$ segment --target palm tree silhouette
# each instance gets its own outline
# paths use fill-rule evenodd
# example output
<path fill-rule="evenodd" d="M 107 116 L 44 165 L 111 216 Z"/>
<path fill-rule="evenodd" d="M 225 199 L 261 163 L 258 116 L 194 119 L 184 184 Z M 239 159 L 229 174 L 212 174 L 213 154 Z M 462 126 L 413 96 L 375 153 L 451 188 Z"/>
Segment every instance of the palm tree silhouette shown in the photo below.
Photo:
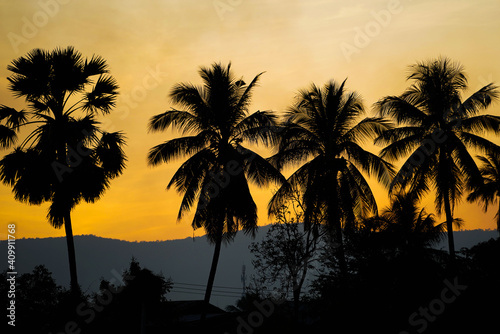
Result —
<path fill-rule="evenodd" d="M 434 243 L 440 241 L 445 230 L 445 223 L 436 224 L 435 216 L 426 212 L 425 208 L 418 208 L 419 199 L 415 194 L 411 193 L 400 192 L 391 196 L 391 204 L 383 210 L 380 217 L 385 221 L 384 231 L 396 236 L 391 238 L 401 252 L 418 252 L 424 250 L 429 247 Z"/>
<path fill-rule="evenodd" d="M 4 148 L 14 145 L 17 140 L 17 134 L 22 127 L 35 128 L 14 150 L 0 161 L 0 178 L 3 183 L 12 187 L 16 200 L 37 205 L 47 201 L 51 203 L 47 216 L 49 223 L 56 228 L 65 227 L 69 259 L 69 263 L 72 293 L 78 294 L 79 290 L 70 211 L 82 200 L 92 203 L 99 199 L 110 184 L 111 179 L 121 174 L 125 165 L 126 158 L 122 149 L 124 138 L 120 132 L 108 133 L 100 130 L 99 123 L 95 118 L 99 113 L 108 114 L 114 106 L 118 87 L 113 77 L 108 74 L 108 67 L 104 59 L 94 55 L 89 61 L 71 47 L 64 49 L 56 49 L 50 52 L 39 49 L 32 50 L 25 56 L 14 60 L 7 68 L 13 73 L 9 78 L 9 88 L 16 97 L 24 97 L 28 105 L 28 110 L 18 110 L 0 105 L 0 120 L 4 122 L 0 127 L 0 140 Z M 77 112 L 83 115 L 77 117 Z"/>
<path fill-rule="evenodd" d="M 486 212 L 490 204 L 494 204 L 498 202 L 499 207 L 495 217 L 497 221 L 497 229 L 500 234 L 500 159 L 500 153 L 490 153 L 485 157 L 480 155 L 478 158 L 482 163 L 480 170 L 483 177 L 484 183 L 472 191 L 466 199 L 471 202 L 478 201 L 482 202 L 484 211 Z"/>
<path fill-rule="evenodd" d="M 359 144 L 363 140 L 377 136 L 391 127 L 388 122 L 380 118 L 368 118 L 358 121 L 358 117 L 364 113 L 361 97 L 356 93 L 345 91 L 345 81 L 339 84 L 331 80 L 322 89 L 313 84 L 309 89 L 299 91 L 297 102 L 292 106 L 287 114 L 276 153 L 270 160 L 277 168 L 300 165 L 283 186 L 275 193 L 269 205 L 269 214 L 276 214 L 290 196 L 293 189 L 301 189 L 304 201 L 304 222 L 308 225 L 319 212 L 325 213 L 326 223 L 335 241 L 341 273 L 346 275 L 347 269 L 343 246 L 342 228 L 354 223 L 356 216 L 365 215 L 368 211 L 377 212 L 377 205 L 369 185 L 360 170 L 374 176 L 385 185 L 389 185 L 393 173 L 391 165 L 375 155 L 363 149 Z"/>
<path fill-rule="evenodd" d="M 419 197 L 428 192 L 431 187 L 435 189 L 435 205 L 438 213 L 445 212 L 450 256 L 453 262 L 455 255 L 453 232 L 453 212 L 455 204 L 459 202 L 464 190 L 481 183 L 481 174 L 468 149 L 478 149 L 484 151 L 498 150 L 499 146 L 480 136 L 487 132 L 500 133 L 500 117 L 489 115 L 479 115 L 480 111 L 487 108 L 498 95 L 497 87 L 492 84 L 488 84 L 463 101 L 461 99 L 462 92 L 467 88 L 467 80 L 462 66 L 444 57 L 411 66 L 411 73 L 407 79 L 414 82 L 401 96 L 388 96 L 377 102 L 375 106 L 381 116 L 391 116 L 400 127 L 386 131 L 374 141 L 379 144 L 387 145 L 380 153 L 381 157 L 394 160 L 410 155 L 394 178 L 390 190 L 407 187 Z"/>
<path fill-rule="evenodd" d="M 174 86 L 170 94 L 171 100 L 185 110 L 172 109 L 151 118 L 149 125 L 149 131 L 163 131 L 171 127 L 189 135 L 169 140 L 152 148 L 148 156 L 149 164 L 154 166 L 184 156 L 189 157 L 174 174 L 168 185 L 167 189 L 173 186 L 183 196 L 178 215 L 178 221 L 196 205 L 192 225 L 194 229 L 204 227 L 209 242 L 216 244 L 205 295 L 205 303 L 209 303 L 222 242 L 230 242 L 240 228 L 246 233 L 253 235 L 257 227 L 257 209 L 249 190 L 248 179 L 259 186 L 265 186 L 269 181 L 283 182 L 284 178 L 273 166 L 255 152 L 243 146 L 241 142 L 272 144 L 276 141 L 277 128 L 275 122 L 276 116 L 270 111 L 258 111 L 248 115 L 248 109 L 253 89 L 262 73 L 256 76 L 248 85 L 241 79 L 236 79 L 231 71 L 231 63 L 226 67 L 216 62 L 211 68 L 201 67 L 199 73 L 203 81 L 203 86 L 196 86 L 190 83 L 181 83 Z"/>

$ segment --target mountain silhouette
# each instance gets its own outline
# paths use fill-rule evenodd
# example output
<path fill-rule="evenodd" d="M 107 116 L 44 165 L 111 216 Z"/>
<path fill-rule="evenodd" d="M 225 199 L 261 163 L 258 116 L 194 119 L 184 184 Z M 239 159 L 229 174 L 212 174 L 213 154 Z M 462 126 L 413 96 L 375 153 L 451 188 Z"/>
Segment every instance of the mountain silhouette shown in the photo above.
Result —
<path fill-rule="evenodd" d="M 204 288 L 207 280 L 213 249 L 204 236 L 192 238 L 151 242 L 132 242 L 89 235 L 75 236 L 75 246 L 77 254 L 78 275 L 83 292 L 89 293 L 98 291 L 101 277 L 108 280 L 115 278 L 128 268 L 131 258 L 135 257 L 142 266 L 173 280 L 174 288 L 166 297 L 170 300 L 203 300 Z M 235 303 L 240 296 L 242 290 L 236 288 L 242 287 L 241 278 L 242 265 L 246 265 L 247 285 L 254 271 L 251 264 L 252 256 L 248 248 L 252 241 L 261 241 L 271 225 L 259 227 L 255 240 L 243 233 L 237 233 L 234 243 L 224 246 L 225 250 L 221 253 L 219 267 L 215 280 L 214 294 L 211 303 L 222 308 Z M 44 264 L 52 274 L 58 284 L 69 288 L 68 262 L 65 237 L 52 238 L 20 239 L 16 241 L 16 268 L 19 275 L 32 271 L 36 265 Z M 464 247 L 469 248 L 482 241 L 498 237 L 498 232 L 494 230 L 470 230 L 454 232 L 457 251 Z M 1 240 L 0 247 L 2 254 L 7 254 L 7 243 Z M 446 239 L 434 248 L 447 250 Z M 3 266 L 2 271 L 8 269 Z"/>

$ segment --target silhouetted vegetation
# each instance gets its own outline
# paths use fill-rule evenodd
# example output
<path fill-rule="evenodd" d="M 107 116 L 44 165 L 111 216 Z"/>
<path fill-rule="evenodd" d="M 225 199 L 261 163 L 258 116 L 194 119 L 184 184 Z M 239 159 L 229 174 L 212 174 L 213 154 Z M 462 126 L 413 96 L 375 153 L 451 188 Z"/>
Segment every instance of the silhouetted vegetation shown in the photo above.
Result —
<path fill-rule="evenodd" d="M 110 180 L 120 175 L 125 167 L 126 158 L 122 149 L 124 142 L 123 134 L 119 132 L 110 133 L 100 130 L 100 124 L 96 119 L 99 114 L 108 115 L 115 105 L 118 86 L 114 78 L 108 74 L 108 65 L 102 57 L 94 56 L 90 59 L 85 59 L 72 47 L 50 51 L 34 49 L 25 56 L 15 59 L 7 68 L 12 74 L 8 77 L 9 87 L 15 97 L 23 97 L 28 105 L 28 110 L 17 110 L 0 104 L 0 121 L 5 121 L 0 126 L 0 147 L 9 148 L 16 144 L 18 131 L 25 127 L 34 128 L 18 146 L 0 161 L 0 180 L 12 188 L 15 199 L 25 203 L 38 205 L 44 202 L 50 202 L 47 218 L 50 224 L 56 228 L 64 227 L 66 233 L 71 283 L 71 288 L 75 295 L 79 295 L 75 252 L 71 219 L 71 211 L 82 201 L 93 203 L 101 197 L 110 184 Z"/>
<path fill-rule="evenodd" d="M 177 219 L 193 210 L 193 229 L 202 228 L 215 246 L 204 301 L 166 301 L 173 281 L 140 266 L 134 258 L 117 282 L 102 279 L 98 292 L 85 294 L 78 285 L 70 212 L 80 201 L 95 202 L 125 168 L 124 135 L 100 131 L 96 115 L 109 113 L 114 106 L 118 87 L 103 58 L 95 56 L 86 61 L 71 47 L 48 52 L 37 49 L 11 63 L 10 89 L 16 97 L 25 97 L 29 111 L 0 106 L 0 147 L 12 148 L 22 126 L 37 124 L 34 130 L 0 162 L 0 180 L 12 188 L 16 199 L 30 204 L 51 203 L 47 217 L 55 228 L 65 227 L 70 265 L 71 290 L 58 286 L 46 268 L 40 265 L 16 280 L 17 325 L 21 332 L 126 333 L 226 333 L 327 332 L 346 333 L 463 333 L 497 331 L 496 318 L 500 309 L 496 302 L 500 296 L 500 239 L 492 239 L 468 249 L 455 250 L 452 226 L 465 223 L 454 215 L 454 208 L 468 192 L 468 200 L 482 202 L 485 210 L 499 199 L 500 147 L 483 136 L 500 133 L 500 116 L 480 114 L 500 96 L 498 88 L 490 83 L 465 99 L 461 98 L 468 84 L 462 66 L 444 57 L 411 66 L 410 85 L 401 95 L 384 97 L 373 106 L 378 117 L 366 116 L 361 96 L 332 80 L 321 88 L 315 85 L 299 92 L 296 100 L 280 120 L 274 111 L 249 112 L 250 99 L 262 72 L 248 84 L 232 74 L 230 64 L 199 68 L 203 86 L 186 83 L 175 84 L 170 94 L 171 101 L 181 109 L 174 108 L 150 118 L 149 131 L 179 130 L 182 135 L 151 148 L 147 160 L 152 166 L 187 157 L 168 183 L 183 196 Z M 262 241 L 251 246 L 257 276 L 245 295 L 227 312 L 209 304 L 222 243 L 230 243 L 239 229 L 253 236 L 257 229 L 257 210 L 248 182 L 264 187 L 272 183 L 279 185 L 269 204 L 268 213 L 276 222 Z M 366 177 L 372 177 L 387 188 L 392 203 L 380 211 Z M 433 189 L 437 216 L 420 206 L 420 200 Z M 377 156 L 361 147 L 366 141 L 385 146 Z M 266 160 L 248 145 L 262 145 L 274 151 Z M 6 271 L 0 278 L 2 300 L 7 298 L 8 284 Z M 445 237 L 448 242 L 448 253 L 434 246 Z M 290 167 L 296 168 L 287 179 L 280 172 Z M 472 152 L 481 151 L 479 168 Z M 398 171 L 391 163 L 405 161 Z M 500 212 L 496 217 L 500 231 Z"/>
<path fill-rule="evenodd" d="M 499 90 L 493 83 L 486 85 L 462 101 L 462 94 L 468 87 L 463 67 L 447 58 L 440 58 L 411 66 L 411 74 L 407 77 L 413 83 L 401 96 L 388 96 L 376 103 L 375 107 L 383 118 L 387 116 L 395 121 L 398 127 L 383 132 L 374 142 L 387 145 L 379 155 L 390 160 L 397 160 L 409 156 L 391 183 L 390 190 L 401 188 L 409 188 L 411 192 L 421 197 L 431 189 L 435 189 L 435 205 L 437 214 L 445 213 L 450 257 L 454 259 L 455 253 L 453 235 L 453 213 L 455 205 L 461 200 L 464 191 L 479 187 L 483 182 L 482 176 L 469 151 L 473 149 L 485 152 L 499 152 L 499 146 L 481 136 L 487 133 L 500 134 L 500 117 L 491 115 L 479 115 L 481 111 L 487 108 L 499 95 Z"/>
<path fill-rule="evenodd" d="M 257 227 L 257 208 L 248 186 L 248 180 L 261 187 L 271 182 L 283 183 L 284 178 L 270 163 L 255 152 L 242 145 L 243 142 L 261 143 L 267 146 L 276 142 L 276 115 L 269 111 L 258 111 L 249 115 L 249 106 L 253 90 L 262 74 L 258 74 L 249 84 L 235 77 L 231 71 L 231 65 L 214 64 L 211 68 L 202 67 L 199 72 L 204 84 L 199 87 L 189 83 L 182 83 L 175 85 L 170 94 L 171 100 L 185 110 L 172 109 L 153 117 L 149 124 L 149 131 L 163 131 L 171 127 L 191 135 L 169 140 L 152 148 L 147 158 L 152 166 L 184 156 L 189 157 L 176 172 L 167 187 L 174 186 L 183 196 L 178 219 L 190 210 L 194 208 L 193 229 L 204 228 L 211 243 L 215 244 L 214 254 L 206 291 L 205 302 L 209 303 L 222 242 L 230 242 L 239 229 L 253 235 Z"/>

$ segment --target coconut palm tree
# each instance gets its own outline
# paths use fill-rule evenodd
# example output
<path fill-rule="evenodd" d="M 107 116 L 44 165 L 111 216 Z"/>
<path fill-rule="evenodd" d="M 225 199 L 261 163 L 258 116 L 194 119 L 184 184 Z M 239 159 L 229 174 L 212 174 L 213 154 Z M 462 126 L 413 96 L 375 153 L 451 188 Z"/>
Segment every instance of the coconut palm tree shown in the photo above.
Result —
<path fill-rule="evenodd" d="M 379 135 L 391 127 L 388 122 L 380 118 L 359 118 L 364 112 L 361 98 L 356 92 L 346 92 L 345 81 L 340 84 L 330 80 L 323 88 L 312 85 L 309 89 L 299 91 L 296 103 L 288 110 L 277 148 L 277 153 L 269 159 L 277 168 L 300 166 L 274 195 L 269 205 L 269 214 L 275 214 L 287 200 L 294 189 L 301 189 L 304 203 L 304 221 L 307 226 L 320 211 L 327 217 L 325 222 L 331 232 L 336 245 L 341 272 L 345 274 L 347 270 L 343 249 L 342 229 L 351 226 L 357 216 L 366 216 L 367 212 L 377 212 L 377 205 L 369 185 L 361 172 L 373 175 L 385 185 L 389 185 L 393 173 L 391 165 L 376 155 L 365 150 L 359 145 L 362 141 Z"/>
<path fill-rule="evenodd" d="M 389 96 L 382 99 L 375 104 L 380 116 L 389 116 L 400 126 L 386 131 L 374 141 L 385 146 L 380 153 L 381 157 L 394 161 L 409 155 L 391 184 L 390 190 L 409 187 L 409 191 L 421 196 L 428 192 L 432 187 L 435 191 L 435 205 L 438 213 L 445 212 L 450 256 L 453 262 L 455 255 L 453 233 L 453 213 L 455 205 L 459 202 L 464 191 L 482 182 L 480 171 L 468 150 L 477 149 L 484 152 L 498 150 L 498 146 L 481 136 L 488 132 L 496 134 L 500 132 L 500 117 L 480 114 L 482 110 L 486 109 L 499 94 L 497 87 L 492 84 L 488 84 L 462 101 L 462 93 L 467 87 L 467 80 L 462 66 L 444 57 L 411 66 L 411 73 L 408 78 L 414 83 L 399 96 Z"/>
<path fill-rule="evenodd" d="M 419 207 L 419 198 L 413 193 L 400 192 L 391 195 L 389 205 L 381 210 L 381 214 L 359 219 L 356 231 L 352 231 L 346 236 L 349 241 L 349 253 L 353 255 L 354 267 L 367 269 L 371 267 L 376 269 L 377 265 L 373 266 L 374 263 L 392 263 L 396 265 L 401 260 L 414 264 L 419 261 L 436 260 L 441 258 L 441 252 L 430 247 L 441 240 L 445 235 L 446 228 L 445 223 L 436 223 L 435 215 L 427 212 L 424 208 Z"/>
<path fill-rule="evenodd" d="M 199 71 L 204 86 L 196 86 L 190 83 L 182 83 L 175 85 L 170 94 L 170 99 L 182 109 L 172 109 L 152 117 L 149 123 L 149 130 L 155 132 L 174 128 L 186 136 L 168 140 L 152 148 L 148 156 L 149 164 L 154 166 L 163 163 L 167 163 L 179 157 L 188 157 L 172 177 L 167 188 L 173 187 L 183 196 L 178 215 L 178 221 L 190 210 L 194 208 L 193 229 L 204 228 L 209 242 L 215 244 L 214 253 L 205 295 L 205 303 L 209 302 L 222 243 L 231 241 L 237 231 L 242 228 L 244 232 L 253 235 L 257 227 L 257 209 L 250 192 L 248 180 L 259 186 L 267 185 L 269 181 L 282 182 L 283 178 L 277 170 L 258 154 L 241 144 L 245 141 L 249 143 L 269 145 L 275 143 L 276 133 L 275 115 L 268 111 L 259 111 L 249 114 L 249 106 L 253 89 L 256 85 L 262 73 L 256 76 L 248 85 L 241 79 L 235 78 L 228 63 L 227 67 L 215 62 L 210 68 L 201 67 Z"/>
<path fill-rule="evenodd" d="M 484 183 L 472 191 L 466 199 L 471 202 L 478 201 L 482 202 L 484 211 L 486 212 L 490 204 L 492 205 L 498 203 L 499 207 L 495 217 L 497 221 L 497 229 L 500 234 L 500 159 L 500 153 L 489 153 L 486 157 L 482 156 L 478 157 L 482 164 L 480 171 L 483 177 Z"/>
<path fill-rule="evenodd" d="M 72 47 L 50 51 L 34 49 L 25 56 L 15 59 L 7 68 L 13 73 L 8 77 L 9 87 L 15 97 L 23 97 L 28 105 L 27 110 L 15 110 L 4 105 L 0 106 L 0 141 L 5 149 L 16 144 L 21 129 L 25 127 L 28 134 L 24 140 L 0 161 L 0 180 L 5 184 L 11 186 L 16 200 L 37 205 L 46 202 L 51 202 L 47 216 L 49 223 L 56 228 L 65 227 L 70 269 L 71 289 L 76 294 L 79 290 L 71 219 L 70 212 L 80 201 L 93 202 L 99 199 L 110 184 L 110 180 L 122 173 L 126 159 L 123 151 L 124 137 L 120 132 L 109 133 L 102 131 L 96 118 L 99 114 L 108 114 L 114 106 L 118 87 L 113 77 L 108 74 L 108 67 L 104 59 L 98 56 L 86 59 Z"/>
<path fill-rule="evenodd" d="M 418 208 L 419 197 L 412 193 L 401 192 L 391 196 L 391 204 L 383 210 L 380 216 L 386 223 L 383 230 L 398 237 L 392 237 L 393 242 L 397 244 L 401 251 L 419 251 L 431 246 L 432 244 L 440 241 L 445 230 L 445 223 L 436 224 L 435 216 L 426 212 L 425 208 Z"/>

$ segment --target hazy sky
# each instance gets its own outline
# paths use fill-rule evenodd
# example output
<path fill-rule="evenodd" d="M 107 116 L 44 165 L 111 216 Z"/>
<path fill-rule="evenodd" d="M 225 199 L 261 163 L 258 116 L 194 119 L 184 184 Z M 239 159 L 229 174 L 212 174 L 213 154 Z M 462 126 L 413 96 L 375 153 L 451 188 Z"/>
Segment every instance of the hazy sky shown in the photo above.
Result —
<path fill-rule="evenodd" d="M 23 100 L 13 98 L 7 89 L 7 64 L 34 48 L 52 49 L 71 45 L 88 57 L 98 53 L 108 61 L 111 73 L 119 83 L 121 96 L 114 112 L 103 119 L 104 128 L 110 131 L 124 131 L 127 137 L 128 166 L 123 175 L 114 180 L 103 198 L 94 204 L 81 204 L 72 212 L 74 234 L 94 234 L 99 236 L 129 240 L 160 240 L 182 238 L 193 235 L 189 217 L 177 224 L 175 219 L 181 199 L 174 190 L 165 191 L 166 185 L 181 161 L 154 168 L 147 167 L 146 154 L 151 147 L 177 134 L 147 134 L 148 118 L 172 107 L 167 95 L 173 85 L 179 82 L 199 83 L 198 68 L 216 62 L 231 62 L 235 74 L 249 80 L 264 70 L 250 110 L 267 110 L 284 111 L 292 102 L 297 90 L 306 87 L 312 82 L 321 85 L 331 79 L 340 81 L 348 77 L 347 87 L 363 95 L 367 112 L 371 112 L 371 105 L 383 96 L 400 94 L 408 84 L 405 80 L 410 64 L 444 55 L 462 63 L 469 77 L 470 89 L 477 89 L 492 81 L 500 82 L 500 4 L 498 0 L 421 0 L 381 1 L 377 0 L 347 1 L 306 0 L 302 1 L 278 0 L 177 0 L 121 1 L 47 0 L 0 0 L 0 103 L 17 108 L 25 107 Z M 14 201 L 10 187 L 0 184 L 0 221 L 17 223 L 17 237 L 47 237 L 64 235 L 64 229 L 56 230 L 47 223 L 45 217 L 48 204 L 32 206 Z M 485 215 L 477 205 L 463 203 L 456 209 L 456 216 L 465 219 L 467 228 L 495 228 L 492 211 Z M 271 189 L 252 189 L 259 208 L 260 225 L 267 224 L 266 207 Z M 387 196 L 379 186 L 374 186 L 380 209 L 387 204 Z M 496 103 L 488 112 L 500 116 L 500 104 Z M 433 211 L 432 202 L 427 202 L 427 209 Z M 0 237 L 4 240 L 6 231 L 0 231 Z M 9 151 L 0 151 L 0 158 Z M 373 146 L 373 152 L 378 153 L 379 148 Z"/>

